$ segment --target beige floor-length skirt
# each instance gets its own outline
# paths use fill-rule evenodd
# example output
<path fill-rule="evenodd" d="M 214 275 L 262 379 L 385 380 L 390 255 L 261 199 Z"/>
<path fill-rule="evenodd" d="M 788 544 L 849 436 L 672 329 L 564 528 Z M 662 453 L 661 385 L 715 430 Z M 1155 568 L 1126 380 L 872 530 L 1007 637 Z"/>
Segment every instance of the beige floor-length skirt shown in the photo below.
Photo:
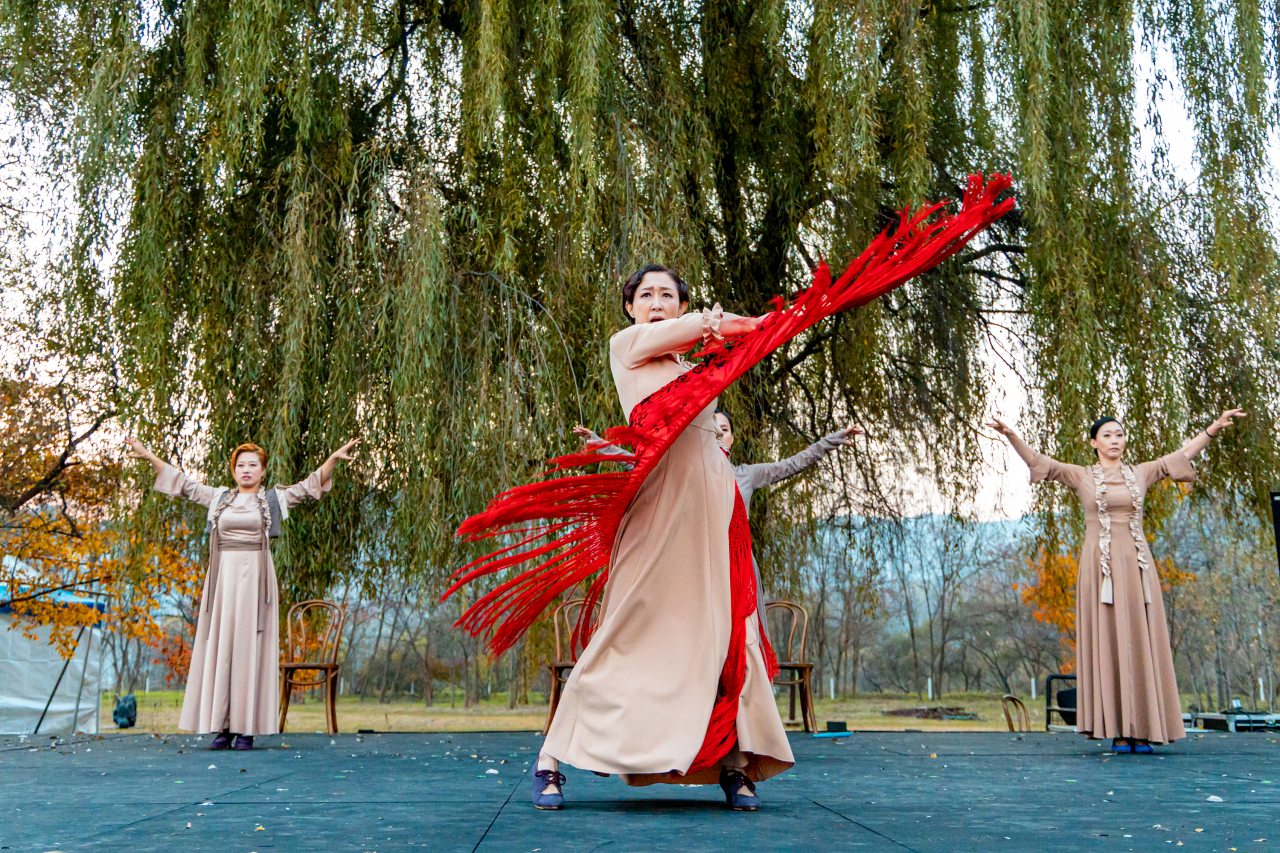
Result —
<path fill-rule="evenodd" d="M 624 518 L 615 544 L 598 627 L 571 674 L 542 750 L 570 766 L 621 776 L 630 785 L 645 785 L 659 782 L 714 783 L 720 774 L 716 768 L 685 776 L 700 748 L 707 729 L 729 643 L 731 615 L 728 532 L 736 488 L 729 465 L 713 431 L 695 423 L 684 430 L 642 486 Z M 746 676 L 736 721 L 740 749 L 747 755 L 747 774 L 755 781 L 775 775 L 795 763 L 765 669 L 754 613 L 748 620 Z"/>
<path fill-rule="evenodd" d="M 260 551 L 221 551 L 217 582 L 209 608 L 205 609 L 203 596 L 179 726 L 183 730 L 206 733 L 228 729 L 234 733 L 252 736 L 278 733 L 279 661 L 278 614 L 268 614 L 259 630 L 260 593 Z M 273 570 L 269 579 L 272 603 L 279 599 Z"/>
<path fill-rule="evenodd" d="M 1146 604 L 1135 544 L 1128 532 L 1129 507 L 1111 511 L 1110 565 L 1113 582 L 1114 604 L 1100 603 L 1101 566 L 1096 533 L 1088 537 L 1081 555 L 1077 594 L 1078 731 L 1093 738 L 1135 738 L 1161 744 L 1185 737 L 1166 615 L 1154 563 L 1149 563 L 1151 602 Z"/>

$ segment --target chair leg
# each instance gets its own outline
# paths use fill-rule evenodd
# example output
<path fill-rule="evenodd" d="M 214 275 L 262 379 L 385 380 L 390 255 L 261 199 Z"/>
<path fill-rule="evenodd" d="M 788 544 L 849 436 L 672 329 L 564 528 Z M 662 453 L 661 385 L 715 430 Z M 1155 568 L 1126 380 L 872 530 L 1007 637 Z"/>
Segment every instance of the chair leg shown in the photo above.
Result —
<path fill-rule="evenodd" d="M 545 736 L 548 732 L 554 716 L 560 698 L 561 690 L 561 686 L 558 674 L 552 666 L 551 671 L 551 685 L 549 693 L 548 706 L 548 711 L 542 734 Z"/>
<path fill-rule="evenodd" d="M 338 672 L 330 672 L 329 678 L 325 680 L 324 700 L 326 706 L 325 710 L 329 712 L 329 737 L 338 734 Z"/>
<path fill-rule="evenodd" d="M 280 699 L 280 709 L 279 732 L 283 733 L 285 729 L 287 714 L 290 702 L 292 689 L 292 685 L 287 675 L 283 680 Z"/>
<path fill-rule="evenodd" d="M 807 687 L 808 709 L 809 717 L 811 725 L 811 731 L 815 733 L 818 731 L 817 724 L 816 709 L 812 687 L 811 680 Z"/>
<path fill-rule="evenodd" d="M 788 722 L 792 723 L 796 723 L 796 701 L 797 685 L 791 684 L 789 687 L 789 715 Z"/>
<path fill-rule="evenodd" d="M 806 733 L 811 733 L 811 704 L 812 700 L 808 676 L 801 678 L 802 683 L 799 687 L 801 711 L 801 715 L 803 719 L 803 728 Z"/>

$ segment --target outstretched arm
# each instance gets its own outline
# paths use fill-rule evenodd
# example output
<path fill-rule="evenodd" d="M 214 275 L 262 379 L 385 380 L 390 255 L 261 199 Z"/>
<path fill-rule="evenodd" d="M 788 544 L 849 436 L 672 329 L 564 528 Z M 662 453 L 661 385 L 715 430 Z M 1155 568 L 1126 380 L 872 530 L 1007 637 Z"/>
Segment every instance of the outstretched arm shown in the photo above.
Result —
<path fill-rule="evenodd" d="M 796 474 L 815 464 L 829 453 L 848 443 L 852 435 L 862 434 L 862 430 L 852 423 L 845 428 L 829 434 L 807 448 L 788 458 L 774 462 L 745 466 L 752 481 L 752 488 L 756 489 L 775 484 Z"/>
<path fill-rule="evenodd" d="M 1019 456 L 1028 466 L 1032 483 L 1048 480 L 1061 483 L 1075 489 L 1084 477 L 1086 469 L 1080 466 L 1060 462 L 1048 456 L 1035 451 L 1009 426 L 997 417 L 985 425 L 998 432 L 1006 438 Z"/>
<path fill-rule="evenodd" d="M 326 485 L 331 481 L 332 475 L 338 461 L 350 461 L 354 459 L 349 452 L 362 441 L 357 438 L 348 441 L 326 459 L 319 469 L 322 484 Z"/>
<path fill-rule="evenodd" d="M 137 438 L 133 436 L 126 437 L 126 444 L 128 448 L 128 454 L 131 458 L 148 460 L 157 474 L 161 473 L 167 463 L 158 457 Z"/>
<path fill-rule="evenodd" d="M 1000 419 L 993 417 L 991 422 L 987 422 L 986 426 L 993 429 L 1005 437 L 1018 455 L 1030 468 L 1038 454 L 1009 426 Z"/>
<path fill-rule="evenodd" d="M 220 490 L 201 483 L 158 457 L 135 437 L 131 436 L 126 439 L 130 458 L 144 459 L 151 463 L 157 475 L 153 488 L 164 494 L 182 497 L 208 507 Z"/>
<path fill-rule="evenodd" d="M 601 454 L 614 456 L 633 457 L 632 453 L 608 441 L 595 433 L 591 429 L 581 425 L 577 425 L 572 429 L 573 434 L 581 438 L 584 443 L 584 449 L 593 450 Z"/>
<path fill-rule="evenodd" d="M 286 487 L 277 487 L 277 492 L 282 498 L 286 507 L 291 508 L 307 500 L 318 500 L 332 488 L 332 475 L 339 460 L 351 461 L 353 457 L 349 451 L 360 443 L 360 439 L 353 439 L 342 446 L 327 458 L 318 469 L 301 481 Z"/>
<path fill-rule="evenodd" d="M 1211 438 L 1215 437 L 1220 430 L 1233 424 L 1235 418 L 1248 416 L 1245 412 L 1237 408 L 1224 410 L 1221 416 L 1205 429 L 1187 441 L 1181 449 L 1182 453 L 1188 460 L 1192 459 L 1207 447 Z"/>

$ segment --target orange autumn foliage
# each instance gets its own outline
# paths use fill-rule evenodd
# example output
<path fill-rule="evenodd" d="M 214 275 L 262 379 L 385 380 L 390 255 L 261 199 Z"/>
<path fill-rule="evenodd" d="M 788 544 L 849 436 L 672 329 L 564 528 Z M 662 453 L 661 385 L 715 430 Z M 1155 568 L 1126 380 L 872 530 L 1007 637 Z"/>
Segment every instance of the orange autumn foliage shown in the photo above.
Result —
<path fill-rule="evenodd" d="M 189 645 L 175 647 L 173 631 L 162 614 L 178 601 L 188 601 L 199 595 L 205 566 L 181 547 L 138 541 L 115 524 L 77 525 L 73 533 L 69 524 L 44 519 L 34 520 L 19 518 L 0 531 L 0 550 L 17 559 L 7 562 L 0 571 L 0 580 L 10 592 L 4 597 L 17 599 L 11 605 L 16 627 L 33 640 L 39 627 L 51 628 L 50 640 L 65 657 L 73 656 L 80 627 L 94 625 L 128 639 L 138 639 L 160 652 L 157 661 L 176 672 L 185 672 Z M 82 597 L 91 592 L 105 604 L 105 614 L 88 605 L 57 603 L 47 591 L 62 588 Z M 186 530 L 175 528 L 167 542 L 183 544 Z M 189 633 L 178 628 L 179 635 Z"/>
<path fill-rule="evenodd" d="M 185 656 L 180 647 L 183 630 L 165 626 L 174 620 L 162 614 L 199 595 L 204 566 L 186 545 L 190 531 L 182 523 L 170 523 L 144 542 L 124 517 L 132 509 L 121 501 L 121 470 L 119 464 L 95 451 L 92 437 L 108 415 L 81 416 L 63 389 L 28 379 L 0 376 L 0 555 L 0 602 L 8 603 L 15 618 L 13 627 L 34 640 L 42 627 L 50 628 L 50 641 L 65 658 L 74 655 L 81 628 L 94 625 L 121 638 L 140 641 L 156 649 L 164 662 Z M 92 606 L 56 600 L 58 590 L 103 602 L 105 613 Z M 185 658 L 175 671 L 186 672 Z"/>
<path fill-rule="evenodd" d="M 1027 563 L 1035 581 L 1028 585 L 1014 585 L 1015 589 L 1020 589 L 1023 602 L 1033 608 L 1034 616 L 1037 620 L 1051 625 L 1058 630 L 1061 644 L 1069 662 L 1062 667 L 1065 674 L 1073 671 L 1076 642 L 1076 591 L 1078 571 L 1078 561 L 1074 556 L 1063 554 L 1048 556 L 1042 552 Z"/>

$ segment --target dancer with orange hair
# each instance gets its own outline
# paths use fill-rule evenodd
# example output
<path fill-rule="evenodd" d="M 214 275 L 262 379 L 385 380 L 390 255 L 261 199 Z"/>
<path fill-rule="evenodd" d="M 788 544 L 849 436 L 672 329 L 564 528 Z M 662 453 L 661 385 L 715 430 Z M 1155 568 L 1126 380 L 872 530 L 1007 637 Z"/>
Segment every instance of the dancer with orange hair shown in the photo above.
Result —
<path fill-rule="evenodd" d="M 135 437 L 127 438 L 130 456 L 149 461 L 158 474 L 154 488 L 163 494 L 181 496 L 208 508 L 209 566 L 203 589 L 179 729 L 201 733 L 218 732 L 210 747 L 216 751 L 233 747 L 238 750 L 252 749 L 254 736 L 278 732 L 279 607 L 277 579 L 269 548 L 270 540 L 278 536 L 290 510 L 305 500 L 316 500 L 331 489 L 333 472 L 339 460 L 352 460 L 350 453 L 360 439 L 347 442 L 304 480 L 291 486 L 262 489 L 267 453 L 254 443 L 237 446 L 229 461 L 235 488 L 206 486 L 159 458 Z"/>

